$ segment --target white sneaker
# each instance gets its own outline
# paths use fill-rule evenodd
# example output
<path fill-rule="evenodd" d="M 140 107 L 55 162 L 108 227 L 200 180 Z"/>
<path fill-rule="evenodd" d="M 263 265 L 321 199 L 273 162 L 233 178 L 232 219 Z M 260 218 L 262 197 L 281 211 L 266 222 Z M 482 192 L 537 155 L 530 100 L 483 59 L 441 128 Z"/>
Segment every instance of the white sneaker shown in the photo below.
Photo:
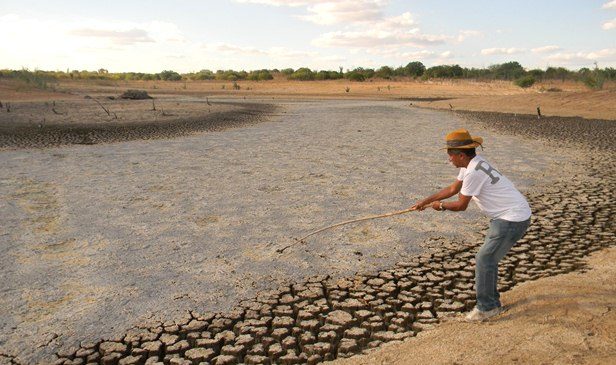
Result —
<path fill-rule="evenodd" d="M 466 321 L 471 322 L 476 322 L 483 321 L 487 319 L 495 316 L 503 312 L 503 311 L 502 307 L 498 307 L 488 311 L 480 311 L 476 306 L 473 310 L 466 315 Z"/>

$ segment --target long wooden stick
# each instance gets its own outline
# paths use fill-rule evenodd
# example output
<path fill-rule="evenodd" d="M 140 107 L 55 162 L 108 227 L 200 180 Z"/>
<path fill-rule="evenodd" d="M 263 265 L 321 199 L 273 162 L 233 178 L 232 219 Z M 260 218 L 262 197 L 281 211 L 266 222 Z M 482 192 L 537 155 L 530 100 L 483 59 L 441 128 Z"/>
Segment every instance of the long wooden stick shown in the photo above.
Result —
<path fill-rule="evenodd" d="M 281 253 L 288 248 L 298 243 L 302 243 L 306 239 L 311 236 L 329 229 L 352 223 L 380 218 L 383 218 L 403 214 L 417 209 L 413 207 L 407 209 L 388 213 L 349 220 L 325 227 L 310 233 L 302 238 L 296 240 L 296 242 L 281 249 L 278 249 L 277 252 Z"/>

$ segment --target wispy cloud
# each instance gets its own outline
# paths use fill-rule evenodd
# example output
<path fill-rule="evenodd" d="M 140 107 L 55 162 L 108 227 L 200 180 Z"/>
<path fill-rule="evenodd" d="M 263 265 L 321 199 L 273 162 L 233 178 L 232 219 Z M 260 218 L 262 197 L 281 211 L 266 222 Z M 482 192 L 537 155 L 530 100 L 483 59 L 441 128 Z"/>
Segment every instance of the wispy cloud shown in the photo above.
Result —
<path fill-rule="evenodd" d="M 489 48 L 487 49 L 482 49 L 481 52 L 482 55 L 505 55 L 518 54 L 526 52 L 526 50 L 522 48 Z"/>
<path fill-rule="evenodd" d="M 605 9 L 616 9 L 616 0 L 613 0 L 603 4 L 602 8 Z"/>
<path fill-rule="evenodd" d="M 322 25 L 341 24 L 360 22 L 372 21 L 383 17 L 383 11 L 389 0 L 316 0 L 312 1 L 292 0 L 234 0 L 240 3 L 247 3 L 260 4 L 274 6 L 301 7 L 305 7 L 307 14 L 298 16 L 298 18 L 318 24 Z"/>
<path fill-rule="evenodd" d="M 606 22 L 602 24 L 602 29 L 607 30 L 609 30 L 616 29 L 616 18 L 614 19 Z"/>
<path fill-rule="evenodd" d="M 479 31 L 475 30 L 460 30 L 458 34 L 457 39 L 458 42 L 462 42 L 468 38 L 479 37 L 483 36 L 483 33 Z"/>
<path fill-rule="evenodd" d="M 129 30 L 123 31 L 96 29 L 81 28 L 81 29 L 70 30 L 68 33 L 74 36 L 94 38 L 104 38 L 109 40 L 113 43 L 123 45 L 129 45 L 142 42 L 154 42 L 154 41 L 145 30 L 134 28 Z"/>
<path fill-rule="evenodd" d="M 413 47 L 420 47 L 444 44 L 448 37 L 444 36 L 419 34 L 414 32 L 401 32 L 369 29 L 364 31 L 342 31 L 326 33 L 320 36 L 312 42 L 313 45 L 323 47 L 336 47 L 363 48 L 400 46 Z"/>
<path fill-rule="evenodd" d="M 259 4 L 275 6 L 287 6 L 294 7 L 303 6 L 307 5 L 311 3 L 310 1 L 294 0 L 235 0 L 236 2 L 241 3 L 246 3 Z M 312 2 L 318 2 L 317 0 Z"/>
<path fill-rule="evenodd" d="M 276 58 L 282 58 L 286 59 L 295 58 L 307 58 L 316 57 L 320 54 L 316 52 L 309 52 L 293 50 L 283 47 L 273 47 L 266 49 L 260 49 L 253 47 L 247 47 L 226 43 L 215 43 L 211 44 L 203 45 L 203 47 L 206 51 L 213 52 L 221 52 L 226 54 L 243 55 L 258 55 Z"/>
<path fill-rule="evenodd" d="M 533 53 L 539 54 L 552 53 L 561 49 L 561 47 L 554 45 L 549 45 L 547 46 L 540 47 L 534 48 L 532 48 L 531 51 Z"/>

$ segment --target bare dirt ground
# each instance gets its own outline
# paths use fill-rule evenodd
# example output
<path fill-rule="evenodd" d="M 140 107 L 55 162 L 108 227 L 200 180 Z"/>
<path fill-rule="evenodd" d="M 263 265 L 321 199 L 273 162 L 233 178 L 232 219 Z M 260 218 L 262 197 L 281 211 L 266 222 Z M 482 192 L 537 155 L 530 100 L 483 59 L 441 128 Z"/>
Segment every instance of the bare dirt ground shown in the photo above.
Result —
<path fill-rule="evenodd" d="M 0 101 L 43 101 L 57 99 L 78 99 L 86 95 L 99 96 L 118 95 L 127 89 L 144 89 L 155 97 L 174 96 L 210 96 L 256 99 L 322 99 L 326 98 L 343 99 L 401 99 L 422 107 L 462 110 L 485 111 L 536 115 L 536 109 L 539 105 L 544 116 L 577 116 L 594 119 L 616 120 L 616 84 L 606 83 L 603 90 L 591 91 L 581 83 L 556 81 L 540 82 L 527 89 L 523 89 L 508 81 L 436 80 L 423 81 L 419 80 L 393 81 L 376 79 L 364 82 L 350 82 L 346 80 L 314 81 L 302 82 L 277 79 L 269 81 L 238 81 L 239 90 L 233 89 L 233 83 L 228 81 L 198 81 L 176 82 L 154 81 L 117 81 L 101 80 L 79 81 L 61 81 L 56 84 L 50 84 L 50 90 L 39 90 L 0 79 Z"/>
<path fill-rule="evenodd" d="M 342 359 L 327 363 L 332 365 L 395 364 L 606 364 L 616 361 L 616 282 L 616 248 L 595 253 L 588 258 L 589 271 L 581 273 L 571 273 L 524 283 L 503 294 L 502 300 L 508 311 L 483 323 L 466 323 L 459 317 L 452 318 L 435 328 L 421 333 L 416 337 L 397 344 L 389 344 L 368 354 L 347 359 Z"/>

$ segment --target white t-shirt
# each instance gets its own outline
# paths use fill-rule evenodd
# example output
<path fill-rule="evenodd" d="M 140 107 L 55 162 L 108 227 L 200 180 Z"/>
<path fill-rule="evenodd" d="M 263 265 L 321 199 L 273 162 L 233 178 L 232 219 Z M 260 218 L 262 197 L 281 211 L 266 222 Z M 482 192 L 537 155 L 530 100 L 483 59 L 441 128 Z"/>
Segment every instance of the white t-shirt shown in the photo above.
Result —
<path fill-rule="evenodd" d="M 531 215 L 530 207 L 524 196 L 516 189 L 513 183 L 492 166 L 483 158 L 477 155 L 471 160 L 466 168 L 461 168 L 456 180 L 463 182 L 460 193 L 466 196 L 471 196 L 481 211 L 491 218 L 517 222 L 527 220 Z"/>

